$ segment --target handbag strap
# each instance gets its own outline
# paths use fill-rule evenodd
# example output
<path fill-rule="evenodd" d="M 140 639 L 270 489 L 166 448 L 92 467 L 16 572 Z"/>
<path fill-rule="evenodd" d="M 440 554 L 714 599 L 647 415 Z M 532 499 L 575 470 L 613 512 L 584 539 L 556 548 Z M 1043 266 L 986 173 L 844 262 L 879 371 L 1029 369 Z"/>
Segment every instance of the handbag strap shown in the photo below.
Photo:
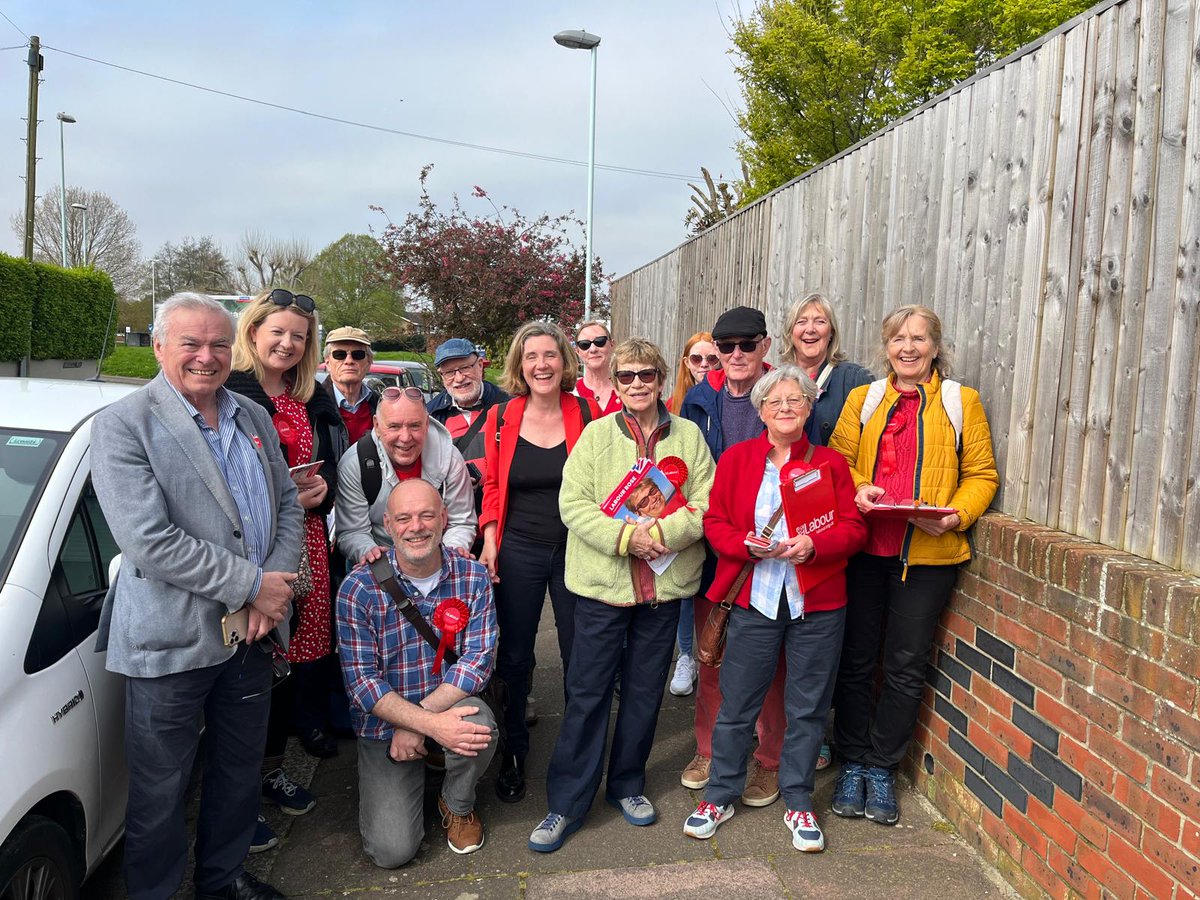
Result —
<path fill-rule="evenodd" d="M 382 556 L 371 564 L 372 573 L 378 583 L 383 587 L 393 600 L 400 611 L 419 633 L 435 650 L 440 646 L 440 642 L 427 620 L 417 609 L 411 598 L 406 594 L 397 579 L 387 556 Z M 445 648 L 444 658 L 448 666 L 453 666 L 458 660 L 458 655 L 453 648 Z"/>

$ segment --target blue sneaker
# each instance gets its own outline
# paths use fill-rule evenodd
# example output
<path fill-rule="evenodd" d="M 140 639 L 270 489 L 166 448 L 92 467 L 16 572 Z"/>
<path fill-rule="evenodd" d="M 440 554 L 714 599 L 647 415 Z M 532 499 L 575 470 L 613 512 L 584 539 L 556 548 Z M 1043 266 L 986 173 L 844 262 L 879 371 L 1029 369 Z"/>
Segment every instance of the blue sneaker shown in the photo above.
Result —
<path fill-rule="evenodd" d="M 651 802 L 644 795 L 635 795 L 618 799 L 611 797 L 607 798 L 610 804 L 620 809 L 625 819 L 629 824 L 637 826 L 646 826 L 652 824 L 656 821 L 656 811 Z"/>
<path fill-rule="evenodd" d="M 579 829 L 583 823 L 583 818 L 572 818 L 550 812 L 533 831 L 528 842 L 529 849 L 538 852 L 552 852 L 558 850 L 569 836 Z"/>
<path fill-rule="evenodd" d="M 273 829 L 269 826 L 264 817 L 260 813 L 249 849 L 249 853 L 260 853 L 271 849 L 279 844 L 279 839 Z"/>
<path fill-rule="evenodd" d="M 284 813 L 294 816 L 303 815 L 315 807 L 317 800 L 304 788 L 290 780 L 282 768 L 276 768 L 262 776 L 262 796 L 277 805 Z"/>
<path fill-rule="evenodd" d="M 899 814 L 894 785 L 895 774 L 885 768 L 871 767 L 866 770 L 865 779 L 866 794 L 864 812 L 867 819 L 880 824 L 891 826 L 898 822 Z"/>
<path fill-rule="evenodd" d="M 835 784 L 832 802 L 832 811 L 838 816 L 854 818 L 863 816 L 865 811 L 865 783 L 866 767 L 859 764 L 844 762 Z"/>

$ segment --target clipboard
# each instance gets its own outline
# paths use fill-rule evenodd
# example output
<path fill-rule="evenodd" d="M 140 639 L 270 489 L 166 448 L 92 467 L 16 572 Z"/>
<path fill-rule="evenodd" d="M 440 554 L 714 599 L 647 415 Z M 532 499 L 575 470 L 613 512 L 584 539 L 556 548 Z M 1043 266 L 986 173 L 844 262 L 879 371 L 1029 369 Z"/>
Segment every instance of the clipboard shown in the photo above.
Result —
<path fill-rule="evenodd" d="M 892 520 L 907 520 L 912 518 L 933 519 L 940 519 L 958 511 L 956 509 L 921 504 L 921 502 L 912 500 L 896 501 L 890 500 L 877 504 L 865 515 L 870 518 Z"/>

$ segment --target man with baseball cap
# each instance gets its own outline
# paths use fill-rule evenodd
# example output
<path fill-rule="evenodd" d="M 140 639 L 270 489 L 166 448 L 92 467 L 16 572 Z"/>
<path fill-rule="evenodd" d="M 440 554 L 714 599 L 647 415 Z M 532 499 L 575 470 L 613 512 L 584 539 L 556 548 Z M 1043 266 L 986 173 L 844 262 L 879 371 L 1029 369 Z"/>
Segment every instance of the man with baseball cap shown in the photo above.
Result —
<path fill-rule="evenodd" d="M 480 513 L 486 437 L 482 430 L 487 411 L 492 406 L 509 398 L 508 394 L 484 378 L 484 362 L 474 344 L 465 338 L 450 338 L 435 349 L 434 365 L 444 385 L 444 390 L 429 401 L 427 406 L 430 416 L 446 427 L 467 464 L 474 485 L 476 514 Z"/>
<path fill-rule="evenodd" d="M 351 326 L 344 326 L 330 331 L 326 337 L 324 359 L 329 375 L 323 385 L 334 399 L 348 431 L 351 445 L 371 429 L 373 416 L 378 400 L 377 394 L 363 384 L 363 379 L 370 370 L 373 359 L 371 339 L 364 330 Z"/>

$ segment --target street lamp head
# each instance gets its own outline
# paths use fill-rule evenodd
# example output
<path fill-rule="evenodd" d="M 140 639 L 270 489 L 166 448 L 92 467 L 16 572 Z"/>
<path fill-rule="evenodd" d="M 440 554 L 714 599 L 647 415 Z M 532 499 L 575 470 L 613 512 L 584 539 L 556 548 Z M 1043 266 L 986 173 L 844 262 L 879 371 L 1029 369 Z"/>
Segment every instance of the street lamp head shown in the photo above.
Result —
<path fill-rule="evenodd" d="M 76 210 L 87 211 L 88 208 L 87 205 L 79 203 L 72 203 L 71 208 Z"/>
<path fill-rule="evenodd" d="M 59 112 L 56 117 L 60 122 L 67 123 L 76 123 L 77 120 L 71 115 L 63 112 Z"/>
<path fill-rule="evenodd" d="M 556 43 L 570 49 L 577 49 L 592 50 L 600 44 L 602 38 L 582 30 L 568 30 L 557 33 L 554 37 Z"/>

